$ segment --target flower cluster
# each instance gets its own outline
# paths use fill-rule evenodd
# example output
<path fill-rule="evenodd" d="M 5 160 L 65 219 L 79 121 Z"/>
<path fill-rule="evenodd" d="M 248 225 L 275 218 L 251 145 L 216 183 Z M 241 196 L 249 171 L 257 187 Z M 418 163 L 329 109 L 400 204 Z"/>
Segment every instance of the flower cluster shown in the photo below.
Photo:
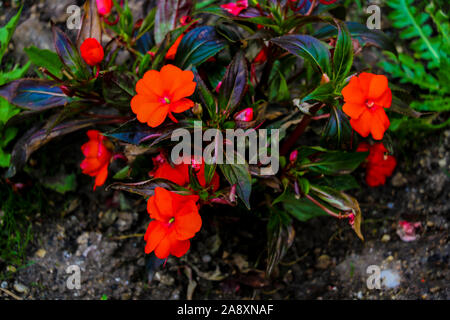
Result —
<path fill-rule="evenodd" d="M 397 162 L 394 156 L 388 155 L 388 151 L 382 143 L 376 143 L 372 145 L 366 142 L 361 142 L 356 150 L 359 152 L 365 152 L 369 151 L 369 154 L 367 158 L 366 169 L 366 181 L 369 186 L 374 187 L 384 185 L 386 181 L 386 178 L 391 176 L 396 166 Z"/>

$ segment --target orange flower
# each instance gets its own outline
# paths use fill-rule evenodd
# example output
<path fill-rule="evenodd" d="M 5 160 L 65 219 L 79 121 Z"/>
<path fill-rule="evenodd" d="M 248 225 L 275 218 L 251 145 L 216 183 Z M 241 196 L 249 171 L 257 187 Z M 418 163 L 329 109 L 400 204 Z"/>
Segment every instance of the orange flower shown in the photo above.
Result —
<path fill-rule="evenodd" d="M 133 112 L 137 115 L 137 119 L 141 122 L 146 123 L 151 127 L 156 127 L 163 123 L 168 115 L 174 122 L 178 122 L 171 113 L 180 113 L 186 111 L 194 106 L 194 102 L 186 98 L 194 93 L 197 84 L 193 81 L 194 75 L 192 71 L 184 71 L 175 66 L 169 64 L 162 67 L 161 71 L 151 70 L 146 72 L 143 78 L 138 81 L 136 85 L 137 96 L 136 94 L 131 101 L 131 107 Z"/>
<path fill-rule="evenodd" d="M 175 58 L 178 47 L 181 42 L 182 38 L 183 38 L 184 34 L 181 34 L 176 40 L 172 46 L 169 49 L 165 56 L 165 59 L 170 60 L 174 60 Z"/>
<path fill-rule="evenodd" d="M 96 177 L 94 187 L 94 191 L 98 185 L 99 186 L 103 185 L 106 180 L 108 173 L 108 167 L 112 154 L 104 144 L 110 142 L 96 130 L 89 130 L 87 134 L 90 140 L 82 145 L 81 149 L 83 153 L 86 158 L 81 162 L 80 167 L 82 169 L 82 173 L 87 175 Z"/>
<path fill-rule="evenodd" d="M 189 185 L 190 181 L 189 170 L 189 165 L 184 163 L 177 165 L 171 166 L 163 156 L 159 155 L 153 159 L 156 169 L 150 174 L 155 178 L 161 178 L 166 179 L 184 187 Z M 220 186 L 220 177 L 216 172 L 208 185 L 206 182 L 205 175 L 205 163 L 203 160 L 201 164 L 197 164 L 193 163 L 192 166 L 196 175 L 198 181 L 200 185 L 205 188 L 212 186 L 213 193 L 218 190 Z"/>
<path fill-rule="evenodd" d="M 93 66 L 97 65 L 103 60 L 104 56 L 104 52 L 103 48 L 99 42 L 94 38 L 87 38 L 85 40 L 80 47 L 81 56 L 88 65 Z"/>
<path fill-rule="evenodd" d="M 359 152 L 365 152 L 369 151 L 369 154 L 367 158 L 366 171 L 366 182 L 369 186 L 374 187 L 384 185 L 387 177 L 391 176 L 396 166 L 397 162 L 394 156 L 386 154 L 388 151 L 382 143 L 377 143 L 370 145 L 365 142 L 361 142 L 356 151 Z"/>
<path fill-rule="evenodd" d="M 345 103 L 342 110 L 351 118 L 350 123 L 353 129 L 358 132 L 361 136 L 366 137 L 370 134 L 377 140 L 382 140 L 385 131 L 389 128 L 390 122 L 385 112 L 384 108 L 388 108 L 391 106 L 392 94 L 388 86 L 388 79 L 383 75 L 378 75 L 367 73 L 362 73 L 358 76 L 352 77 L 348 85 L 342 91 Z"/>
<path fill-rule="evenodd" d="M 153 196 L 149 198 L 147 205 L 147 209 L 152 219 L 147 229 L 144 239 L 147 243 L 144 251 L 148 254 L 154 251 L 156 256 L 160 259 L 166 259 L 170 254 L 179 257 L 183 256 L 188 250 L 190 246 L 190 240 L 201 228 L 202 222 L 196 203 L 200 197 L 193 195 L 180 195 L 160 187 L 157 187 Z"/>

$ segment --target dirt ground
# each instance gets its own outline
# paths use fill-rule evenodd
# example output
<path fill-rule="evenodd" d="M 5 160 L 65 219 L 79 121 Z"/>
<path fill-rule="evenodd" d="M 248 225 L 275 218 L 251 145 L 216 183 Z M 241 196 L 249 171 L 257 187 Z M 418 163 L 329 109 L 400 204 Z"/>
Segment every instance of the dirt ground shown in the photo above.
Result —
<path fill-rule="evenodd" d="M 111 191 L 91 193 L 90 179 L 82 180 L 80 190 L 64 197 L 54 193 L 50 202 L 50 214 L 33 218 L 34 238 L 28 249 L 28 263 L 14 272 L 3 270 L 2 274 L 7 276 L 0 285 L 18 298 L 31 299 L 164 299 L 414 299 L 450 299 L 449 245 L 448 241 L 449 199 L 450 129 L 428 137 L 420 144 L 402 151 L 415 155 L 408 160 L 398 153 L 399 165 L 384 187 L 370 188 L 364 186 L 362 170 L 358 173 L 362 188 L 355 193 L 361 204 L 364 217 L 363 231 L 365 242 L 359 241 L 346 222 L 324 217 L 295 224 L 296 240 L 270 279 L 264 277 L 265 222 L 254 216 L 254 212 L 231 210 L 227 207 L 203 208 L 202 215 L 204 220 L 201 232 L 194 238 L 190 251 L 181 259 L 169 258 L 165 266 L 155 266 L 154 260 L 145 257 L 143 235 L 149 220 L 143 199 Z M 396 232 L 399 219 L 421 223 L 417 241 L 403 242 Z M 369 289 L 367 268 L 372 265 L 379 266 L 383 280 L 381 289 Z M 81 289 L 67 289 L 67 279 L 72 274 L 65 271 L 69 265 L 78 265 L 81 271 Z M 1 290 L 0 297 L 10 299 L 15 297 Z"/>
<path fill-rule="evenodd" d="M 393 175 L 383 187 L 371 188 L 365 186 L 363 169 L 358 171 L 357 176 L 362 188 L 352 193 L 360 202 L 364 219 L 362 230 L 366 241 L 360 241 L 345 222 L 326 217 L 295 223 L 296 237 L 293 245 L 270 279 L 264 278 L 266 230 L 266 221 L 260 221 L 254 211 L 236 210 L 226 207 L 202 209 L 203 229 L 193 240 L 189 253 L 180 259 L 170 257 L 164 266 L 157 266 L 155 260 L 145 256 L 143 235 L 149 221 L 145 202 L 141 198 L 101 189 L 93 194 L 91 178 L 78 176 L 78 190 L 62 196 L 54 192 L 47 193 L 48 206 L 46 214 L 32 212 L 33 239 L 27 249 L 27 263 L 13 271 L 5 261 L 0 261 L 0 299 L 283 299 L 450 299 L 449 242 L 449 215 L 450 129 L 433 133 L 405 147 L 396 154 L 399 163 Z M 46 15 L 61 9 L 60 8 L 28 9 L 18 30 L 27 41 L 34 41 L 34 31 L 44 48 L 47 35 L 33 27 L 39 23 L 33 20 L 47 21 Z M 399 220 L 421 223 L 417 241 L 403 242 L 397 234 Z M 378 266 L 384 279 L 381 289 L 368 289 L 368 266 Z M 79 266 L 81 273 L 81 289 L 68 289 L 67 280 L 70 274 L 65 271 L 69 265 Z M 72 160 L 74 166 L 81 158 Z M 33 12 L 40 14 L 33 18 Z"/>

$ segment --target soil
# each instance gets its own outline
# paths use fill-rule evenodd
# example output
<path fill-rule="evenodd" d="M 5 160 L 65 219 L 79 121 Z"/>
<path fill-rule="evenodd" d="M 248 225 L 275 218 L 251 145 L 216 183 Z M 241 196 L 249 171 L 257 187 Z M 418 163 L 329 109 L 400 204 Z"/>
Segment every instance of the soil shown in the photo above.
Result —
<path fill-rule="evenodd" d="M 440 130 L 416 140 L 396 151 L 398 165 L 393 175 L 383 187 L 370 188 L 365 185 L 363 169 L 356 173 L 362 188 L 351 193 L 360 201 L 364 219 L 362 229 L 365 239 L 364 243 L 356 237 L 347 222 L 325 217 L 295 223 L 296 240 L 269 279 L 265 279 L 264 270 L 265 266 L 266 222 L 258 218 L 256 211 L 238 210 L 227 207 L 204 208 L 202 212 L 203 222 L 202 231 L 193 239 L 189 253 L 180 259 L 170 257 L 163 266 L 143 252 L 145 244 L 142 236 L 149 222 L 145 200 L 132 195 L 101 189 L 92 193 L 92 179 L 77 174 L 78 190 L 63 195 L 46 190 L 46 213 L 30 212 L 33 234 L 24 265 L 12 272 L 5 261 L 0 261 L 0 299 L 258 299 L 450 299 L 449 240 L 449 212 L 450 130 Z M 403 242 L 397 234 L 399 220 L 422 223 L 416 241 Z M 38 152 L 65 155 L 61 150 L 55 151 L 61 144 L 77 150 L 84 136 L 74 136 L 55 142 Z M 378 266 L 385 279 L 380 289 L 368 289 L 368 266 Z M 79 266 L 81 274 L 81 289 L 68 289 L 67 282 L 72 273 L 66 271 L 70 265 Z M 66 168 L 74 170 L 81 159 L 80 154 L 67 162 Z"/>

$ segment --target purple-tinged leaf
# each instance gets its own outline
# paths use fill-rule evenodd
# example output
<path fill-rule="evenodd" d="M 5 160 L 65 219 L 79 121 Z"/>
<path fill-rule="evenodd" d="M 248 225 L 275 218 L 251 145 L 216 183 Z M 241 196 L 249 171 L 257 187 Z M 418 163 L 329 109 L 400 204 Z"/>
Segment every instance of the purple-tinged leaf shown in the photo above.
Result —
<path fill-rule="evenodd" d="M 221 110 L 225 110 L 227 114 L 231 114 L 235 108 L 239 105 L 245 94 L 247 90 L 248 86 L 248 65 L 243 52 L 239 51 L 233 59 L 231 63 L 228 67 L 221 85 L 219 92 L 219 105 Z"/>
<path fill-rule="evenodd" d="M 64 105 L 69 102 L 69 98 L 64 94 L 57 83 L 51 80 L 37 79 L 21 79 L 9 83 L 1 87 L 0 88 L 0 95 L 12 104 L 25 109 L 34 111 L 38 110 L 41 111 Z"/>
<path fill-rule="evenodd" d="M 102 32 L 101 23 L 97 9 L 97 5 L 95 0 L 86 0 L 84 7 L 85 12 L 82 21 L 81 29 L 79 31 L 77 39 L 77 43 L 78 49 L 86 38 L 96 38 L 101 44 L 101 40 Z"/>
<path fill-rule="evenodd" d="M 158 45 L 163 41 L 167 33 L 176 28 L 180 18 L 189 14 L 193 4 L 191 0 L 157 0 L 157 9 L 155 17 L 155 22 L 154 33 L 155 41 Z"/>
<path fill-rule="evenodd" d="M 63 31 L 54 25 L 52 25 L 54 46 L 57 53 L 62 62 L 70 71 L 75 72 L 78 70 L 82 70 L 86 68 L 86 66 L 83 61 L 77 47 L 76 47 Z"/>
<path fill-rule="evenodd" d="M 10 178 L 16 174 L 26 163 L 32 153 L 53 139 L 81 129 L 86 128 L 94 124 L 107 123 L 111 122 L 110 120 L 100 119 L 85 119 L 81 120 L 75 120 L 60 124 L 48 130 L 47 124 L 41 128 L 41 124 L 36 125 L 25 133 L 16 143 L 11 154 L 11 164 L 6 174 L 6 178 Z M 47 123 L 51 125 L 55 121 L 52 119 Z"/>
<path fill-rule="evenodd" d="M 125 191 L 137 194 L 147 198 L 153 196 L 155 188 L 161 187 L 167 190 L 175 190 L 179 188 L 177 184 L 165 179 L 157 178 L 135 183 L 124 183 L 120 182 L 114 183 L 108 186 L 105 190 L 112 189 Z"/>

